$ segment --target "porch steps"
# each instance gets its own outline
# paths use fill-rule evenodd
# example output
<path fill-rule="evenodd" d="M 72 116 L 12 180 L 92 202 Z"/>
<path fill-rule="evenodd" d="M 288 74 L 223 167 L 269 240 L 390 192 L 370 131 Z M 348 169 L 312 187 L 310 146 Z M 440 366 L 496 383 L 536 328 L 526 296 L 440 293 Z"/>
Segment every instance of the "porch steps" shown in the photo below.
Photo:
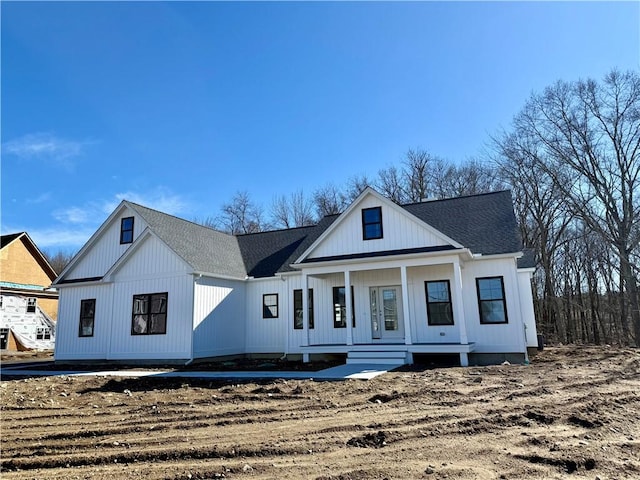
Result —
<path fill-rule="evenodd" d="M 348 351 L 346 363 L 349 364 L 369 364 L 392 365 L 398 366 L 408 364 L 408 352 L 404 350 L 396 350 L 392 351 Z"/>

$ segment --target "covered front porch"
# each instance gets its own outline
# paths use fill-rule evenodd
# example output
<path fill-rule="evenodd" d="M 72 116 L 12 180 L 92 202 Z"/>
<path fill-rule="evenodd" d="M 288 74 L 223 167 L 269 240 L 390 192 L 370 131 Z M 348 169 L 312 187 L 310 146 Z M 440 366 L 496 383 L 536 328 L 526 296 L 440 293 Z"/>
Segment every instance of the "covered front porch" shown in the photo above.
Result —
<path fill-rule="evenodd" d="M 294 266 L 301 270 L 301 328 L 292 332 L 289 341 L 289 352 L 301 353 L 306 362 L 312 354 L 346 354 L 349 362 L 355 363 L 365 359 L 373 363 L 413 363 L 413 354 L 459 354 L 461 366 L 468 366 L 468 354 L 474 350 L 474 343 L 468 341 L 463 292 L 462 268 L 469 251 L 462 249 L 412 253 L 367 258 L 311 260 Z M 439 307 L 448 309 L 451 323 L 435 323 L 427 316 L 427 283 L 439 283 L 448 287 L 444 300 Z"/>

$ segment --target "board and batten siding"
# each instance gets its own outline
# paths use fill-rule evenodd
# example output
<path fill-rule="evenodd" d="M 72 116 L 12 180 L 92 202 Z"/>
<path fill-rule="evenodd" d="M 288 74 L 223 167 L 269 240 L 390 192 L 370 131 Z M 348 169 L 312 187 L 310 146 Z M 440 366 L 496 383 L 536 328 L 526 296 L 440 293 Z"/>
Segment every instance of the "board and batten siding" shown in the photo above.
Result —
<path fill-rule="evenodd" d="M 449 243 L 444 238 L 429 230 L 407 212 L 402 211 L 380 202 L 375 196 L 371 195 L 361 201 L 359 207 L 350 212 L 341 222 L 310 254 L 308 258 L 314 258 L 347 254 L 366 253 L 380 251 L 448 245 Z M 383 238 L 372 240 L 363 240 L 362 223 L 362 209 L 376 207 L 382 207 Z"/>
<path fill-rule="evenodd" d="M 114 293 L 112 337 L 109 359 L 191 359 L 194 291 L 194 278 L 188 265 L 161 241 L 154 236 L 148 236 L 136 250 L 113 275 L 114 285 Z M 167 325 L 165 334 L 131 335 L 133 295 L 151 294 L 168 292 L 167 305 Z"/>
<path fill-rule="evenodd" d="M 73 268 L 65 275 L 65 280 L 99 277 L 105 274 L 108 270 L 126 251 L 133 244 L 120 244 L 120 237 L 121 219 L 127 217 L 134 217 L 134 241 L 147 226 L 143 219 L 134 213 L 131 209 L 125 208 L 119 216 L 114 217 L 108 226 L 96 240 L 96 241 Z"/>
<path fill-rule="evenodd" d="M 150 360 L 167 359 L 191 359 L 192 324 L 193 306 L 193 276 L 185 274 L 176 276 L 118 282 L 114 284 L 113 310 L 111 332 L 111 345 L 108 358 L 121 360 L 128 359 L 143 359 Z M 167 305 L 166 334 L 132 335 L 131 331 L 132 323 L 132 308 L 134 295 L 160 293 L 168 293 Z"/>
<path fill-rule="evenodd" d="M 452 306 L 456 295 L 461 295 L 454 282 L 453 264 L 413 267 L 408 269 L 409 297 L 410 306 L 412 339 L 414 343 L 460 343 L 460 326 L 462 319 L 458 318 L 454 310 L 454 325 L 429 325 L 428 321 L 425 282 L 430 281 L 439 281 L 448 280 L 450 286 Z M 463 299 L 466 292 L 463 292 Z"/>
<path fill-rule="evenodd" d="M 537 347 L 538 343 L 533 298 L 533 293 L 531 283 L 531 273 L 528 271 L 518 271 L 518 280 L 520 291 L 521 314 L 526 328 L 526 343 L 528 347 Z"/>
<path fill-rule="evenodd" d="M 191 350 L 193 307 L 193 277 L 187 264 L 183 261 L 162 242 L 153 236 L 149 236 L 113 274 L 113 282 L 89 286 L 77 285 L 65 285 L 60 287 L 60 305 L 55 357 L 60 360 L 98 359 L 117 360 L 137 359 L 146 360 L 191 359 Z M 131 334 L 133 302 L 133 295 L 161 293 L 168 293 L 167 302 L 167 325 L 165 334 L 135 335 Z M 81 300 L 96 298 L 96 312 L 93 337 L 80 337 L 78 332 Z M 119 224 L 118 220 L 118 239 L 119 244 Z"/>
<path fill-rule="evenodd" d="M 65 287 L 60 289 L 59 305 L 54 354 L 55 360 L 104 360 L 108 358 L 111 335 L 113 295 L 113 284 L 103 284 L 99 285 Z M 79 337 L 79 330 L 81 300 L 95 299 L 94 335 L 90 337 Z"/>
<path fill-rule="evenodd" d="M 524 327 L 521 316 L 522 312 L 519 290 L 520 286 L 514 258 L 505 258 L 493 259 L 485 257 L 465 264 L 463 271 L 463 294 L 465 315 L 467 319 L 467 331 L 469 342 L 475 342 L 475 353 L 507 353 L 524 352 Z M 508 322 L 505 324 L 481 324 L 477 293 L 476 278 L 492 277 L 503 276 Z"/>
<path fill-rule="evenodd" d="M 289 326 L 289 317 L 288 310 L 289 300 L 292 296 L 288 289 L 286 279 L 276 278 L 248 280 L 246 284 L 246 353 L 285 353 L 287 348 L 287 330 Z M 263 318 L 263 294 L 278 294 L 278 318 Z"/>
<path fill-rule="evenodd" d="M 193 351 L 194 358 L 204 358 L 208 357 L 241 354 L 245 353 L 246 330 L 245 323 L 246 288 L 245 281 L 222 280 L 218 278 L 202 277 L 196 279 L 194 288 Z"/>

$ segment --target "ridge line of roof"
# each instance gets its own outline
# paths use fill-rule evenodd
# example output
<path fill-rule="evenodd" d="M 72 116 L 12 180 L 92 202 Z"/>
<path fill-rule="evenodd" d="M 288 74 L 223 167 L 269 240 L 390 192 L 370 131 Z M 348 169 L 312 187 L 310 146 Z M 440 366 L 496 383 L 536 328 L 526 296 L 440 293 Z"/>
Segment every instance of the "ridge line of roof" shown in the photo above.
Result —
<path fill-rule="evenodd" d="M 486 196 L 499 194 L 506 193 L 511 193 L 511 189 L 505 189 L 496 191 L 474 194 L 452 197 L 422 201 L 403 204 L 397 204 L 402 207 L 424 204 L 429 204 L 454 200 L 466 199 L 467 198 Z"/>
<path fill-rule="evenodd" d="M 199 223 L 195 221 L 185 219 L 176 215 L 167 213 L 141 204 L 124 199 L 125 202 L 135 207 L 140 207 L 171 218 L 192 224 L 193 225 L 219 233 L 233 237 L 237 235 L 230 234 L 221 230 L 204 225 Z"/>

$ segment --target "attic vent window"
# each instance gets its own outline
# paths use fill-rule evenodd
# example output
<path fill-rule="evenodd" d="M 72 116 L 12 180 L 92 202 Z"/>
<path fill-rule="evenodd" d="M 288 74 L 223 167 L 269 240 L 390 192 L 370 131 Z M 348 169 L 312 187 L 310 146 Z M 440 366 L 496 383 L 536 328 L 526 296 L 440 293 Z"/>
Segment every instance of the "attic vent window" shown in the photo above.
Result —
<path fill-rule="evenodd" d="M 362 218 L 363 240 L 381 239 L 383 237 L 382 216 L 381 207 L 373 207 L 373 208 L 362 209 Z"/>
<path fill-rule="evenodd" d="M 134 222 L 134 217 L 125 217 L 127 218 L 122 218 L 121 223 L 120 244 L 128 244 L 133 242 Z"/>

